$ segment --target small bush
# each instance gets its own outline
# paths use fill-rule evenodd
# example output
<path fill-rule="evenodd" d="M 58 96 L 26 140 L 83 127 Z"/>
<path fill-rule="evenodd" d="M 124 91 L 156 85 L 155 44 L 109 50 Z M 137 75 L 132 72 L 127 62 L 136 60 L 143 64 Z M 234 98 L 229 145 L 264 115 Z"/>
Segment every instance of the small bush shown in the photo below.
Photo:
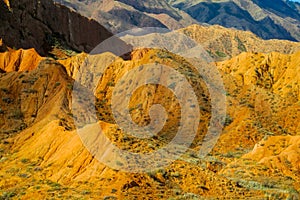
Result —
<path fill-rule="evenodd" d="M 230 125 L 233 121 L 232 117 L 230 115 L 226 115 L 225 122 L 224 126 L 225 125 L 226 126 Z"/>
<path fill-rule="evenodd" d="M 9 94 L 9 90 L 6 88 L 1 88 L 1 92 L 2 91 L 7 94 L 8 92 Z"/>
<path fill-rule="evenodd" d="M 58 190 L 62 187 L 61 186 L 59 183 L 51 181 L 52 180 L 48 180 L 46 181 L 47 185 L 48 185 L 53 188 L 53 189 Z"/>
<path fill-rule="evenodd" d="M 69 83 L 68 85 L 67 83 L 67 88 L 71 90 L 73 90 L 73 84 Z"/>
<path fill-rule="evenodd" d="M 22 73 L 19 77 L 19 79 L 21 79 L 26 75 L 23 74 Z"/>
<path fill-rule="evenodd" d="M 56 82 L 54 86 L 55 88 L 61 85 L 61 83 L 60 82 Z"/>
<path fill-rule="evenodd" d="M 112 82 L 108 82 L 107 85 L 107 86 L 114 87 L 115 85 L 115 83 L 111 81 Z"/>
<path fill-rule="evenodd" d="M 25 158 L 24 158 L 20 160 L 22 161 L 21 162 L 25 164 L 29 162 L 29 159 Z"/>
<path fill-rule="evenodd" d="M 124 164 L 122 162 L 118 161 L 116 161 L 116 164 L 119 166 L 123 166 Z"/>
<path fill-rule="evenodd" d="M 0 199 L 4 199 L 4 200 L 8 199 L 12 199 L 11 198 L 16 196 L 18 194 L 16 192 L 12 191 L 8 192 L 3 192 L 1 196 L 0 195 Z"/>
<path fill-rule="evenodd" d="M 237 157 L 234 155 L 236 155 L 235 152 L 226 152 L 228 153 L 224 154 L 224 157 L 231 158 Z"/>
<path fill-rule="evenodd" d="M 91 194 L 91 191 L 87 190 L 83 190 L 81 193 L 82 195 L 86 195 Z"/>
<path fill-rule="evenodd" d="M 36 94 L 38 91 L 34 89 L 26 89 L 21 92 L 32 94 Z"/>
<path fill-rule="evenodd" d="M 8 104 L 12 103 L 13 101 L 14 100 L 7 97 L 2 97 L 2 101 Z"/>
<path fill-rule="evenodd" d="M 224 52 L 216 51 L 216 55 L 219 57 L 223 57 L 223 58 L 227 56 Z"/>
<path fill-rule="evenodd" d="M 15 110 L 12 115 L 11 117 L 15 119 L 22 119 L 24 116 L 22 112 L 20 111 L 22 110 Z"/>

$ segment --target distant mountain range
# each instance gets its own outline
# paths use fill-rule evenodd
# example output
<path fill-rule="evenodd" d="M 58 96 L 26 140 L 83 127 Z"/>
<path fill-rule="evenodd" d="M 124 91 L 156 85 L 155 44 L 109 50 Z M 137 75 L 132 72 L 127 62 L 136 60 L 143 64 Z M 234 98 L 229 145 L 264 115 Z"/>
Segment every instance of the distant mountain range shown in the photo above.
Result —
<path fill-rule="evenodd" d="M 226 27 L 234 28 L 242 30 L 247 30 L 252 32 L 264 39 L 285 39 L 295 41 L 300 41 L 300 3 L 284 0 L 276 0 L 276 4 L 271 0 L 193 0 L 146 0 L 142 1 L 124 0 L 113 1 L 111 0 L 103 0 L 99 1 L 93 0 L 54 0 L 57 2 L 67 6 L 87 17 L 94 19 L 113 33 L 121 32 L 136 27 L 165 27 L 171 29 L 175 29 L 182 28 L 195 23 L 217 24 Z"/>
<path fill-rule="evenodd" d="M 169 2 L 175 7 L 185 11 L 198 21 L 203 23 L 214 24 L 218 24 L 227 27 L 232 27 L 243 30 L 248 30 L 265 39 L 278 38 L 276 39 L 300 40 L 300 18 L 299 9 L 297 9 L 298 3 L 288 1 L 278 0 L 275 2 L 271 0 L 235 0 L 211 1 L 203 0 L 194 1 L 190 0 L 186 1 L 178 0 L 170 0 Z"/>
<path fill-rule="evenodd" d="M 175 8 L 168 3 L 164 0 L 161 1 L 157 0 L 133 1 L 131 0 L 121 0 L 117 1 L 109 0 L 54 0 L 58 3 L 65 5 L 73 9 L 83 15 L 87 17 L 95 19 L 99 22 L 109 30 L 114 33 L 120 32 L 137 27 L 159 27 L 172 29 L 176 29 L 185 27 L 192 24 L 196 23 L 198 22 L 184 12 Z"/>

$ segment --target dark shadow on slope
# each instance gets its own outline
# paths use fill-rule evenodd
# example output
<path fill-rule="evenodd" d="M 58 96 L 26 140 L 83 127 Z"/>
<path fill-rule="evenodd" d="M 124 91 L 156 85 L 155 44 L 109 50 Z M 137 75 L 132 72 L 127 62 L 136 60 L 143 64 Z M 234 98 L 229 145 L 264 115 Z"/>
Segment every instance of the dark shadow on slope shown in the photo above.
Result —
<path fill-rule="evenodd" d="M 240 30 L 247 30 L 252 32 L 264 39 L 285 39 L 293 41 L 297 41 L 286 29 L 279 25 L 275 23 L 272 19 L 268 17 L 260 21 L 255 21 L 252 17 L 247 11 L 242 9 L 237 5 L 233 2 L 215 3 L 207 2 L 203 2 L 190 7 L 188 7 L 183 3 L 175 5 L 177 8 L 182 9 L 192 16 L 193 18 L 202 23 L 216 24 L 230 28 L 236 28 Z"/>
<path fill-rule="evenodd" d="M 11 0 L 10 2 L 11 8 L 9 9 L 3 1 L 0 1 L 0 38 L 2 38 L 7 46 L 18 48 L 35 48 L 40 55 L 47 56 L 52 49 L 52 45 L 48 38 L 57 38 L 65 43 L 68 49 L 71 49 L 78 52 L 82 51 L 89 52 L 100 43 L 113 35 L 96 21 L 86 18 L 64 6 L 56 4 L 52 1 L 46 0 Z M 120 40 L 119 44 L 126 46 L 126 44 Z"/>

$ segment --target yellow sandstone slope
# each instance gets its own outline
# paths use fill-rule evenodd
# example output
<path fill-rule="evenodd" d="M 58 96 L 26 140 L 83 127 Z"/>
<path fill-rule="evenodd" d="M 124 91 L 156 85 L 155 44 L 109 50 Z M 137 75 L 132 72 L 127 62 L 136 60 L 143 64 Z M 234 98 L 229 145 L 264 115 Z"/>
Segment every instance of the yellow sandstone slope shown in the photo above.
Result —
<path fill-rule="evenodd" d="M 299 122 L 299 79 L 296 74 L 299 69 L 299 53 L 287 55 L 278 53 L 244 53 L 227 61 L 215 63 L 223 77 L 227 93 L 227 114 L 225 128 L 213 152 L 203 160 L 196 155 L 199 143 L 206 132 L 210 116 L 209 95 L 201 77 L 196 74 L 194 68 L 185 60 L 164 50 L 143 49 L 134 51 L 131 56 L 132 60 L 124 60 L 109 53 L 102 54 L 99 63 L 109 60 L 111 64 L 104 74 L 93 96 L 98 112 L 99 122 L 108 138 L 115 144 L 125 149 L 139 153 L 159 148 L 169 142 L 176 132 L 176 127 L 180 110 L 176 99 L 172 93 L 165 88 L 152 85 L 138 89 L 133 95 L 129 106 L 133 120 L 143 126 L 149 122 L 149 109 L 152 104 L 162 103 L 169 114 L 169 120 L 156 139 L 138 140 L 121 132 L 115 124 L 110 108 L 111 98 L 115 85 L 127 71 L 148 63 L 162 63 L 184 74 L 192 85 L 198 97 L 198 102 L 201 107 L 201 121 L 196 139 L 190 150 L 178 160 L 165 169 L 142 174 L 126 173 L 111 169 L 97 161 L 85 148 L 76 132 L 71 108 L 73 79 L 78 75 L 78 71 L 87 54 L 80 54 L 69 59 L 57 61 L 33 55 L 22 62 L 33 64 L 23 66 L 24 71 L 12 64 L 9 72 L 0 74 L 1 141 L 0 148 L 0 188 L 2 196 L 26 199 L 39 198 L 109 198 L 127 199 L 140 198 L 167 199 L 232 198 L 269 197 L 296 198 L 299 191 L 298 177 L 299 167 Z M 91 68 L 92 76 L 83 76 L 79 79 L 86 83 L 97 80 L 97 69 Z M 83 112 L 79 117 L 86 118 L 88 114 Z M 38 65 L 35 58 L 41 59 Z M 8 67 L 3 67 L 4 71 L 8 71 Z M 6 52 L 0 55 L 5 58 Z"/>
<path fill-rule="evenodd" d="M 215 198 L 220 196 L 231 198 L 238 196 L 263 196 L 263 192 L 240 187 L 236 183 L 218 175 L 206 168 L 206 161 L 202 161 L 192 149 L 185 155 L 166 169 L 142 174 L 126 173 L 111 169 L 98 162 L 84 147 L 74 129 L 70 109 L 70 84 L 72 80 L 67 76 L 68 72 L 61 65 L 50 60 L 43 60 L 36 69 L 28 72 L 15 72 L 7 73 L 1 76 L 1 87 L 11 90 L 15 84 L 23 84 L 17 88 L 29 89 L 37 86 L 37 92 L 23 96 L 22 102 L 29 106 L 37 106 L 26 102 L 35 96 L 40 104 L 38 108 L 35 121 L 26 129 L 9 137 L 4 137 L 1 147 L 1 189 L 4 195 L 10 195 L 26 199 L 51 197 L 56 198 L 102 198 L 110 196 L 122 199 L 143 198 L 166 199 L 171 197 L 178 198 L 191 198 L 210 197 Z M 98 89 L 106 92 L 96 92 L 98 99 L 110 98 L 112 90 L 111 80 L 118 82 L 120 74 L 124 74 L 128 70 L 149 62 L 149 59 L 166 64 L 186 74 L 190 74 L 188 78 L 194 86 L 196 92 L 201 95 L 206 93 L 201 80 L 190 73 L 193 68 L 181 58 L 165 51 L 149 50 L 133 52 L 134 61 L 127 61 L 117 58 L 110 68 L 106 72 Z M 171 128 L 176 120 L 176 99 L 163 88 L 156 88 L 157 93 L 153 93 L 152 98 L 148 99 L 150 105 L 157 102 L 163 102 L 169 112 L 173 112 L 170 120 L 157 139 L 151 139 L 147 141 L 138 141 L 129 137 L 126 141 L 119 139 L 125 137 L 110 120 L 109 110 L 104 110 L 106 105 L 97 107 L 100 113 L 109 113 L 100 116 L 105 134 L 116 144 L 139 152 L 156 146 L 146 146 L 152 143 L 158 147 L 166 142 L 173 133 Z M 199 130 L 199 139 L 203 133 L 209 116 L 207 107 L 203 111 L 203 120 Z M 133 95 L 133 100 L 130 105 L 134 107 L 146 100 L 143 93 Z M 144 118 L 137 112 L 133 110 L 132 115 L 134 120 L 138 123 L 142 123 Z M 21 108 L 21 113 L 28 113 L 27 109 L 23 110 L 18 101 L 6 106 L 10 107 L 14 106 Z M 16 81 L 10 84 L 7 77 L 15 75 L 18 80 L 22 74 L 20 83 Z M 30 77 L 34 77 L 40 77 L 36 82 L 22 83 Z M 169 59 L 154 57 L 157 53 L 166 55 Z M 205 107 L 208 101 L 200 98 L 199 103 Z M 28 115 L 22 115 L 19 120 L 28 121 Z M 22 94 L 22 89 L 14 91 L 15 96 Z M 152 92 L 154 86 L 149 86 L 145 91 Z M 162 97 L 170 97 L 171 101 L 164 101 Z M 148 112 L 148 103 L 143 108 Z M 46 99 L 38 100 L 43 95 Z M 134 98 L 138 95 L 143 98 Z M 185 63 L 184 69 L 181 64 Z"/>
<path fill-rule="evenodd" d="M 229 108 L 228 113 L 232 122 L 225 128 L 224 133 L 221 137 L 220 142 L 215 149 L 216 152 L 227 152 L 225 156 L 236 158 L 218 173 L 227 177 L 232 180 L 238 181 L 241 185 L 268 191 L 279 191 L 290 194 L 289 198 L 299 198 L 299 147 L 300 119 L 299 88 L 300 80 L 298 75 L 300 64 L 299 56 L 300 52 L 288 55 L 273 52 L 268 54 L 258 53 L 244 53 L 227 61 L 217 63 L 218 68 L 224 73 L 224 79 L 227 86 Z M 266 195 L 270 198 L 285 198 L 283 194 L 270 194 Z"/>
<path fill-rule="evenodd" d="M 35 69 L 43 58 L 39 56 L 35 50 L 33 49 L 24 50 L 22 49 L 17 50 L 11 49 L 9 47 L 8 51 L 4 52 L 5 53 L 0 53 L 0 69 L 7 72 L 18 71 L 22 71 L 31 70 Z"/>
<path fill-rule="evenodd" d="M 287 54 L 294 53 L 300 50 L 300 43 L 282 40 L 271 39 L 273 40 L 264 40 L 258 37 L 254 34 L 250 32 L 233 29 L 225 28 L 218 25 L 209 26 L 197 25 L 193 25 L 188 27 L 181 29 L 179 31 L 190 37 L 203 46 L 210 54 L 214 58 L 218 60 L 225 60 L 233 57 L 238 55 L 243 52 L 264 53 L 268 53 L 275 52 Z"/>

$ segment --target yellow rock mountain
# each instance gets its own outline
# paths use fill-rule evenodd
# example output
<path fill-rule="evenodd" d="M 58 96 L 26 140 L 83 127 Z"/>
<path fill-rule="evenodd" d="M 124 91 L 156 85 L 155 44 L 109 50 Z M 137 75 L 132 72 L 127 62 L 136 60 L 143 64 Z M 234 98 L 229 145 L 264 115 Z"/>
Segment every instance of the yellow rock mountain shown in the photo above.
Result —
<path fill-rule="evenodd" d="M 215 63 L 222 75 L 227 93 L 227 115 L 224 130 L 213 151 L 205 158 L 198 157 L 197 152 L 209 125 L 210 113 L 210 100 L 208 91 L 203 80 L 188 61 L 165 50 L 139 49 L 132 52 L 130 60 L 125 60 L 110 53 L 101 54 L 97 60 L 90 59 L 92 65 L 111 62 L 98 83 L 97 81 L 100 71 L 96 68 L 80 69 L 89 55 L 83 53 L 64 60 L 57 60 L 41 57 L 33 50 L 17 50 L 9 49 L 0 55 L 0 93 L 1 97 L 0 102 L 0 190 L 1 198 L 30 199 L 62 198 L 67 199 L 189 199 L 230 199 L 255 197 L 259 199 L 270 198 L 276 199 L 281 198 L 298 199 L 300 190 L 299 179 L 299 113 L 300 109 L 299 98 L 299 78 L 300 54 L 296 51 L 300 44 L 284 41 L 263 41 L 248 33 L 227 31 L 220 28 L 214 30 L 216 35 L 210 34 L 220 46 L 213 43 L 209 47 L 215 51 L 225 52 L 232 59 Z M 83 100 L 90 97 L 94 99 L 98 118 L 105 135 L 116 145 L 124 149 L 138 153 L 142 153 L 157 149 L 167 144 L 174 136 L 180 113 L 180 107 L 173 93 L 161 86 L 149 85 L 140 88 L 133 93 L 129 106 L 133 121 L 142 126 L 147 125 L 150 119 L 148 114 L 152 105 L 159 103 L 165 107 L 169 117 L 167 123 L 155 138 L 141 140 L 122 132 L 112 119 L 111 100 L 116 85 L 129 70 L 138 69 L 148 63 L 161 63 L 185 75 L 198 97 L 198 102 L 201 107 L 201 119 L 196 138 L 189 150 L 176 161 L 166 168 L 146 173 L 127 173 L 112 169 L 101 163 L 87 151 L 76 131 L 74 119 L 79 118 L 86 119 L 89 115 L 85 111 L 74 117 L 72 110 L 72 90 L 75 77 L 88 86 L 96 81 L 97 89 L 91 93 L 83 94 Z M 199 32 L 189 27 L 185 33 L 197 39 Z M 242 41 L 248 53 L 240 53 L 237 37 Z M 79 70 L 89 70 L 89 76 L 80 76 Z M 232 42 L 232 49 L 227 49 L 227 40 Z M 89 108 L 88 101 L 83 101 L 83 105 Z M 224 35 L 219 41 L 216 37 Z M 267 53 L 255 53 L 261 51 Z"/>
<path fill-rule="evenodd" d="M 17 50 L 10 49 L 4 53 L 0 53 L 0 67 L 2 70 L 7 72 L 20 71 L 32 70 L 37 67 L 40 62 L 43 59 L 37 53 L 34 49 L 24 50 L 23 49 Z"/>

